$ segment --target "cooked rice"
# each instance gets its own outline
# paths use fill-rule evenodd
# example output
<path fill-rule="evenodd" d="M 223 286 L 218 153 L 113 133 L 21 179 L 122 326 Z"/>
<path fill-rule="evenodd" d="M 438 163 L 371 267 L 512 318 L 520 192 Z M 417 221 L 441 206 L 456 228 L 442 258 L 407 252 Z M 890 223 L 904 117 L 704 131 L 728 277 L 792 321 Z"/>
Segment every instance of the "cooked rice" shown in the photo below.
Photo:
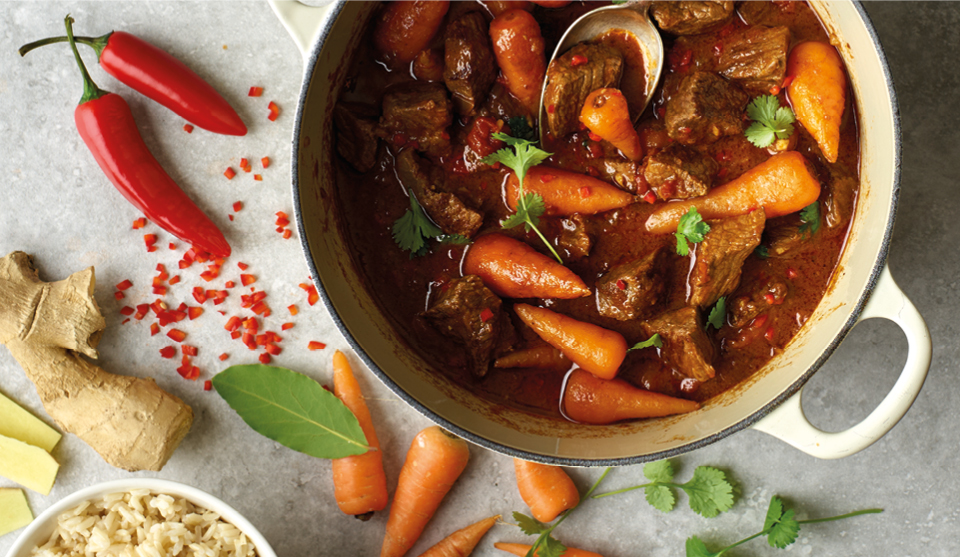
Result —
<path fill-rule="evenodd" d="M 185 499 L 162 494 L 154 495 L 148 490 L 133 490 L 129 492 L 109 494 L 99 501 L 87 501 L 59 516 L 57 528 L 47 543 L 34 549 L 30 555 L 42 557 L 70 556 L 88 557 L 256 557 L 257 553 L 252 543 L 237 527 L 220 519 L 218 514 L 195 505 Z"/>

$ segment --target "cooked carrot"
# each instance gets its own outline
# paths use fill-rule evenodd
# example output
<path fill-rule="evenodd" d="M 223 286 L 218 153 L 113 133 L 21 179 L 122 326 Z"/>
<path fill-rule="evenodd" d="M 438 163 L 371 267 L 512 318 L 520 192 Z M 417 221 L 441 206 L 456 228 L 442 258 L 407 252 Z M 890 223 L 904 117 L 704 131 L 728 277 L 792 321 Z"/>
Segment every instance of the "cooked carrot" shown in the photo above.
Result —
<path fill-rule="evenodd" d="M 432 426 L 423 430 L 414 438 L 401 471 L 386 527 L 386 532 L 381 551 L 381 557 L 403 557 L 415 543 L 458 477 L 466 467 L 469 457 L 468 443 L 436 426 Z"/>
<path fill-rule="evenodd" d="M 578 490 L 566 472 L 560 467 L 537 463 L 514 458 L 515 470 L 518 488 L 521 497 L 530 509 L 534 518 L 543 523 L 551 522 L 563 512 L 577 505 L 580 499 Z"/>
<path fill-rule="evenodd" d="M 575 213 L 586 214 L 595 214 L 626 206 L 637 200 L 634 196 L 608 183 L 584 174 L 552 168 L 539 166 L 529 169 L 524 180 L 524 192 L 541 194 L 545 204 L 547 216 L 568 216 Z M 511 208 L 516 209 L 519 195 L 519 182 L 515 174 L 511 173 L 506 184 L 506 201 Z"/>
<path fill-rule="evenodd" d="M 530 115 L 538 115 L 542 86 L 546 72 L 545 43 L 541 33 L 539 24 L 531 14 L 521 9 L 513 9 L 498 15 L 490 24 L 489 33 L 498 65 L 507 83 L 507 88 L 527 109 Z"/>
<path fill-rule="evenodd" d="M 623 336 L 616 332 L 560 314 L 544 308 L 540 308 L 525 304 L 517 304 L 513 308 L 523 322 L 537 333 L 544 341 L 558 349 L 569 359 L 590 373 L 605 379 L 612 379 L 616 374 L 627 353 L 627 344 Z"/>
<path fill-rule="evenodd" d="M 790 53 L 787 65 L 787 75 L 794 77 L 787 88 L 787 95 L 798 120 L 817 142 L 826 159 L 830 162 L 836 162 L 839 149 L 841 120 L 845 104 L 846 82 L 842 60 L 834 47 L 830 44 L 818 42 L 804 42 L 794 47 Z"/>
<path fill-rule="evenodd" d="M 499 368 L 556 368 L 568 369 L 571 363 L 559 350 L 549 345 L 542 345 L 513 351 L 496 359 L 494 363 L 494 367 Z"/>
<path fill-rule="evenodd" d="M 508 543 L 496 542 L 493 547 L 520 557 L 524 557 L 530 550 L 532 546 L 530 545 L 515 543 Z M 563 553 L 563 557 L 604 557 L 597 553 L 568 547 L 567 550 Z M 536 555 L 539 557 L 539 550 Z"/>
<path fill-rule="evenodd" d="M 763 207 L 767 219 L 785 215 L 799 211 L 818 199 L 820 192 L 820 183 L 810 170 L 805 158 L 799 152 L 791 151 L 778 154 L 749 170 L 736 179 L 710 191 L 707 195 L 688 200 L 664 204 L 650 215 L 646 222 L 646 230 L 658 234 L 675 232 L 680 218 L 694 206 L 705 220 L 743 215 L 757 208 Z"/>
<path fill-rule="evenodd" d="M 449 8 L 450 0 L 419 0 L 415 1 L 403 0 L 388 3 L 379 17 L 374 35 L 374 45 L 384 56 L 388 64 L 394 67 L 411 62 L 423 50 L 427 47 L 438 30 Z"/>
<path fill-rule="evenodd" d="M 370 414 L 346 356 L 338 350 L 333 356 L 334 384 L 334 393 L 351 411 L 356 417 L 365 435 L 368 445 L 374 449 L 362 454 L 332 460 L 332 470 L 335 498 L 341 511 L 349 515 L 358 516 L 385 509 L 388 501 L 388 496 L 379 443 Z"/>
<path fill-rule="evenodd" d="M 533 10 L 534 6 L 531 2 L 524 0 L 477 0 L 485 6 L 492 16 L 496 17 L 507 11 L 514 9 L 520 9 L 528 12 Z"/>
<path fill-rule="evenodd" d="M 500 519 L 500 514 L 485 519 L 457 531 L 451 534 L 419 556 L 422 557 L 466 557 L 471 554 L 475 547 L 490 528 Z"/>
<path fill-rule="evenodd" d="M 589 295 L 590 291 L 579 277 L 572 271 L 546 256 L 541 254 L 525 243 L 497 233 L 493 233 L 478 237 L 468 250 L 463 265 L 463 274 L 479 276 L 487 287 L 500 296 L 515 298 L 553 298 L 566 299 L 577 298 Z"/>
<path fill-rule="evenodd" d="M 617 148 L 629 159 L 633 161 L 640 161 L 643 157 L 643 151 L 639 136 L 634 128 L 626 99 L 618 89 L 610 88 L 602 88 L 594 91 L 589 94 L 580 113 L 580 121 L 594 134 L 607 141 Z"/>
<path fill-rule="evenodd" d="M 607 380 L 598 378 L 591 374 L 581 370 L 574 370 L 568 378 L 563 398 L 564 411 L 568 417 L 578 422 L 589 424 L 607 424 L 628 419 L 659 417 L 690 412 L 699 409 L 699 403 L 637 388 L 622 380 L 617 379 Z"/>

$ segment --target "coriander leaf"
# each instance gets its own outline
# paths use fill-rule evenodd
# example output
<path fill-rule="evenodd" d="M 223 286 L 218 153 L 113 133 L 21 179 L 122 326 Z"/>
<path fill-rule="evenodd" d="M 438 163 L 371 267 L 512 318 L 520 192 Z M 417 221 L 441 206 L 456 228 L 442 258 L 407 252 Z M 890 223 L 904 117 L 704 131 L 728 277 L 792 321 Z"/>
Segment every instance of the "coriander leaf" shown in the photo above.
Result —
<path fill-rule="evenodd" d="M 803 223 L 798 230 L 803 234 L 814 234 L 819 230 L 821 221 L 820 216 L 820 212 L 819 201 L 815 201 L 802 209 L 800 215 L 801 220 Z"/>
<path fill-rule="evenodd" d="M 763 245 L 758 245 L 754 252 L 757 257 L 761 259 L 767 259 L 770 257 L 768 247 Z"/>
<path fill-rule="evenodd" d="M 661 460 L 659 461 L 651 462 L 644 465 L 643 470 L 644 476 L 651 481 L 656 482 L 673 482 L 674 474 L 672 463 L 668 460 Z"/>
<path fill-rule="evenodd" d="M 760 122 L 754 122 L 748 126 L 744 133 L 749 142 L 760 148 L 765 148 L 769 146 L 774 142 L 776 135 L 775 131 L 768 126 Z"/>
<path fill-rule="evenodd" d="M 509 127 L 513 136 L 517 138 L 533 142 L 537 142 L 537 133 L 529 124 L 525 117 L 512 117 L 507 119 L 507 124 Z"/>
<path fill-rule="evenodd" d="M 759 122 L 775 120 L 777 110 L 780 106 L 778 97 L 771 95 L 763 95 L 754 99 L 747 107 L 747 114 L 750 119 Z"/>
<path fill-rule="evenodd" d="M 724 473 L 716 468 L 704 466 L 699 466 L 695 470 L 693 478 L 685 484 L 681 485 L 682 489 L 687 493 L 691 509 L 705 517 L 710 518 L 730 509 L 733 503 L 732 485 L 727 481 Z"/>
<path fill-rule="evenodd" d="M 644 488 L 645 498 L 650 505 L 664 513 L 669 512 L 676 506 L 676 498 L 674 493 L 669 487 L 662 485 L 651 485 Z"/>
<path fill-rule="evenodd" d="M 773 496 L 766 516 L 763 529 L 767 534 L 768 543 L 773 547 L 783 549 L 795 542 L 800 528 L 798 521 L 794 517 L 794 512 L 792 509 L 784 510 L 783 503 L 777 496 Z"/>
<path fill-rule="evenodd" d="M 702 242 L 706 234 L 710 231 L 710 227 L 702 218 L 695 207 L 691 206 L 687 213 L 686 213 L 679 219 L 677 231 L 675 235 L 677 239 L 677 253 L 682 256 L 686 256 L 689 252 L 689 247 L 687 242 L 696 243 Z"/>
<path fill-rule="evenodd" d="M 708 317 L 708 326 L 712 326 L 716 329 L 720 329 L 724 325 L 726 317 L 725 297 L 721 297 L 717 301 L 713 308 L 711 310 Z"/>
<path fill-rule="evenodd" d="M 745 131 L 745 135 L 750 142 L 760 148 L 768 147 L 777 139 L 786 139 L 790 137 L 794 130 L 792 125 L 795 121 L 795 115 L 789 107 L 780 107 L 778 98 L 773 95 L 766 95 L 756 98 L 747 106 L 747 116 L 754 121 Z"/>
<path fill-rule="evenodd" d="M 395 241 L 402 250 L 411 251 L 411 257 L 424 255 L 427 250 L 427 240 L 441 236 L 443 232 L 428 217 L 412 192 L 409 197 L 410 201 L 410 209 L 400 218 L 395 221 L 392 228 L 392 234 Z"/>
<path fill-rule="evenodd" d="M 525 217 L 527 214 L 515 213 L 504 219 L 500 224 L 503 229 L 509 229 L 526 223 Z"/>
<path fill-rule="evenodd" d="M 526 214 L 527 225 L 525 229 L 527 231 L 539 225 L 539 217 L 543 215 L 546 209 L 545 203 L 542 196 L 537 193 L 528 193 L 524 195 L 523 203 L 520 204 Z"/>
<path fill-rule="evenodd" d="M 536 557 L 560 557 L 567 551 L 567 547 L 562 543 L 548 534 L 547 536 L 543 538 L 538 548 L 531 548 L 531 550 Z"/>
<path fill-rule="evenodd" d="M 685 552 L 686 557 L 716 557 L 720 554 L 710 552 L 704 543 L 697 536 L 693 536 L 687 539 L 685 546 L 686 554 Z"/>
<path fill-rule="evenodd" d="M 662 347 L 663 343 L 660 335 L 656 333 L 648 339 L 637 343 L 632 347 L 628 349 L 628 351 L 637 350 L 647 348 L 653 346 L 660 348 Z"/>
<path fill-rule="evenodd" d="M 471 243 L 471 239 L 459 234 L 444 234 L 437 239 L 443 244 L 465 245 Z"/>
<path fill-rule="evenodd" d="M 290 448 L 315 457 L 332 459 L 362 454 L 370 449 L 356 417 L 336 396 L 309 377 L 285 368 L 255 364 L 231 366 L 213 377 L 212 383 L 217 392 L 249 426 L 262 435 Z"/>
<path fill-rule="evenodd" d="M 535 519 L 520 512 L 514 511 L 513 513 L 513 517 L 517 524 L 524 533 L 528 535 L 540 535 L 547 527 Z"/>

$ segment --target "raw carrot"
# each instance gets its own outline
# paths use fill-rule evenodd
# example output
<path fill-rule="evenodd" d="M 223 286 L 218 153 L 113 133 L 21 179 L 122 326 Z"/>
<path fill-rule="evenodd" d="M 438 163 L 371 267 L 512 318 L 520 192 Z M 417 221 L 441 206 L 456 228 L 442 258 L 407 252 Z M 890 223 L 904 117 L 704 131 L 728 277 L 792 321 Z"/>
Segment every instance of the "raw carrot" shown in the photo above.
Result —
<path fill-rule="evenodd" d="M 699 409 L 699 403 L 637 388 L 622 380 L 604 380 L 582 370 L 574 370 L 568 378 L 563 397 L 564 410 L 567 416 L 577 422 L 602 425 L 628 419 L 659 417 L 690 412 Z"/>
<path fill-rule="evenodd" d="M 799 211 L 818 199 L 820 192 L 820 183 L 812 173 L 805 158 L 795 150 L 778 154 L 749 170 L 736 179 L 710 191 L 707 195 L 688 200 L 664 204 L 650 215 L 646 222 L 646 229 L 650 232 L 659 234 L 675 232 L 680 218 L 694 206 L 705 220 L 744 215 L 757 208 L 763 207 L 767 220 Z"/>
<path fill-rule="evenodd" d="M 415 1 L 403 0 L 388 3 L 379 17 L 373 39 L 376 47 L 384 56 L 388 65 L 395 67 L 411 62 L 423 50 L 427 47 L 438 30 L 450 6 L 449 0 L 419 0 Z"/>
<path fill-rule="evenodd" d="M 791 50 L 787 64 L 787 75 L 794 77 L 787 87 L 787 95 L 798 120 L 817 142 L 826 159 L 831 163 L 836 162 L 839 150 L 841 118 L 844 110 L 846 91 L 846 81 L 842 60 L 834 47 L 826 43 L 812 41 L 799 44 Z"/>
<path fill-rule="evenodd" d="M 415 543 L 458 477 L 466 467 L 469 457 L 468 443 L 436 426 L 432 426 L 423 430 L 414 438 L 401 471 L 386 527 L 386 532 L 381 551 L 381 557 L 403 557 Z"/>
<path fill-rule="evenodd" d="M 513 308 L 523 322 L 534 330 L 544 341 L 558 349 L 569 359 L 588 372 L 604 379 L 612 379 L 617 373 L 627 353 L 627 344 L 623 336 L 616 332 L 557 313 L 547 309 L 524 304 L 517 304 Z"/>
<path fill-rule="evenodd" d="M 608 183 L 584 174 L 540 166 L 528 170 L 524 182 L 524 193 L 536 193 L 542 196 L 546 207 L 546 216 L 568 216 L 575 213 L 586 214 L 595 214 L 626 206 L 637 200 L 634 196 Z M 515 174 L 510 174 L 506 187 L 506 201 L 511 208 L 516 209 L 519 195 L 519 182 Z"/>
<path fill-rule="evenodd" d="M 612 88 L 602 88 L 594 91 L 589 94 L 580 113 L 580 121 L 594 134 L 609 142 L 617 148 L 629 159 L 633 161 L 640 161 L 644 155 L 639 136 L 634 128 L 626 99 L 618 89 Z"/>
<path fill-rule="evenodd" d="M 514 458 L 515 470 L 518 487 L 521 497 L 530 509 L 534 518 L 543 523 L 550 523 L 563 512 L 577 505 L 580 499 L 578 490 L 566 472 L 560 467 L 537 463 Z"/>
<path fill-rule="evenodd" d="M 495 360 L 494 367 L 499 368 L 546 368 L 569 369 L 571 362 L 559 350 L 549 345 L 542 345 L 513 351 Z"/>
<path fill-rule="evenodd" d="M 332 460 L 332 470 L 335 498 L 341 511 L 349 515 L 370 517 L 368 513 L 382 510 L 386 507 L 388 499 L 386 483 L 379 443 L 370 414 L 346 356 L 338 350 L 333 356 L 334 384 L 334 393 L 351 411 L 357 418 L 364 433 L 368 444 L 373 449 L 363 454 Z"/>
<path fill-rule="evenodd" d="M 500 296 L 515 298 L 548 298 L 571 299 L 590 295 L 590 291 L 577 275 L 562 265 L 535 250 L 525 243 L 497 233 L 480 236 L 470 247 L 463 262 L 463 274 L 479 276 L 487 287 Z"/>
<path fill-rule="evenodd" d="M 506 80 L 507 90 L 521 102 L 531 115 L 538 115 L 542 84 L 546 74 L 545 43 L 541 33 L 539 24 L 530 13 L 521 9 L 514 9 L 500 14 L 490 23 L 489 32 L 495 56 L 499 67 Z"/>
<path fill-rule="evenodd" d="M 451 534 L 419 556 L 422 557 L 466 557 L 471 554 L 475 547 L 490 528 L 500 519 L 500 514 L 485 519 L 457 531 Z"/>
<path fill-rule="evenodd" d="M 507 11 L 514 9 L 520 9 L 528 12 L 533 10 L 534 6 L 531 2 L 524 0 L 477 0 L 486 7 L 493 17 L 496 17 Z"/>
<path fill-rule="evenodd" d="M 494 544 L 495 548 L 512 554 L 521 557 L 525 557 L 532 547 L 531 545 L 515 543 L 505 543 L 499 542 Z M 563 557 L 604 557 L 597 553 L 568 547 L 567 550 L 563 553 Z M 539 557 L 539 550 L 536 555 Z"/>

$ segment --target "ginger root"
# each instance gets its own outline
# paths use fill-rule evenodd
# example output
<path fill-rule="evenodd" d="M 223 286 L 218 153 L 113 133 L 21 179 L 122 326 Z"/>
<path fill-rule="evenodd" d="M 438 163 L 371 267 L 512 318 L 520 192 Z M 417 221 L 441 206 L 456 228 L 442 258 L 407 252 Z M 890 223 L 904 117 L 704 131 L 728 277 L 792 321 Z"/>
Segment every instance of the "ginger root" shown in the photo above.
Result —
<path fill-rule="evenodd" d="M 161 469 L 189 430 L 193 419 L 192 409 L 180 399 L 157 386 L 154 380 L 113 375 L 83 359 L 79 354 L 94 358 L 105 323 L 93 295 L 95 280 L 93 267 L 73 274 L 63 281 L 51 283 L 41 282 L 28 254 L 14 251 L 0 260 L 0 344 L 5 344 L 35 386 L 46 411 L 62 430 L 75 434 L 94 449 L 111 465 L 131 471 Z"/>

